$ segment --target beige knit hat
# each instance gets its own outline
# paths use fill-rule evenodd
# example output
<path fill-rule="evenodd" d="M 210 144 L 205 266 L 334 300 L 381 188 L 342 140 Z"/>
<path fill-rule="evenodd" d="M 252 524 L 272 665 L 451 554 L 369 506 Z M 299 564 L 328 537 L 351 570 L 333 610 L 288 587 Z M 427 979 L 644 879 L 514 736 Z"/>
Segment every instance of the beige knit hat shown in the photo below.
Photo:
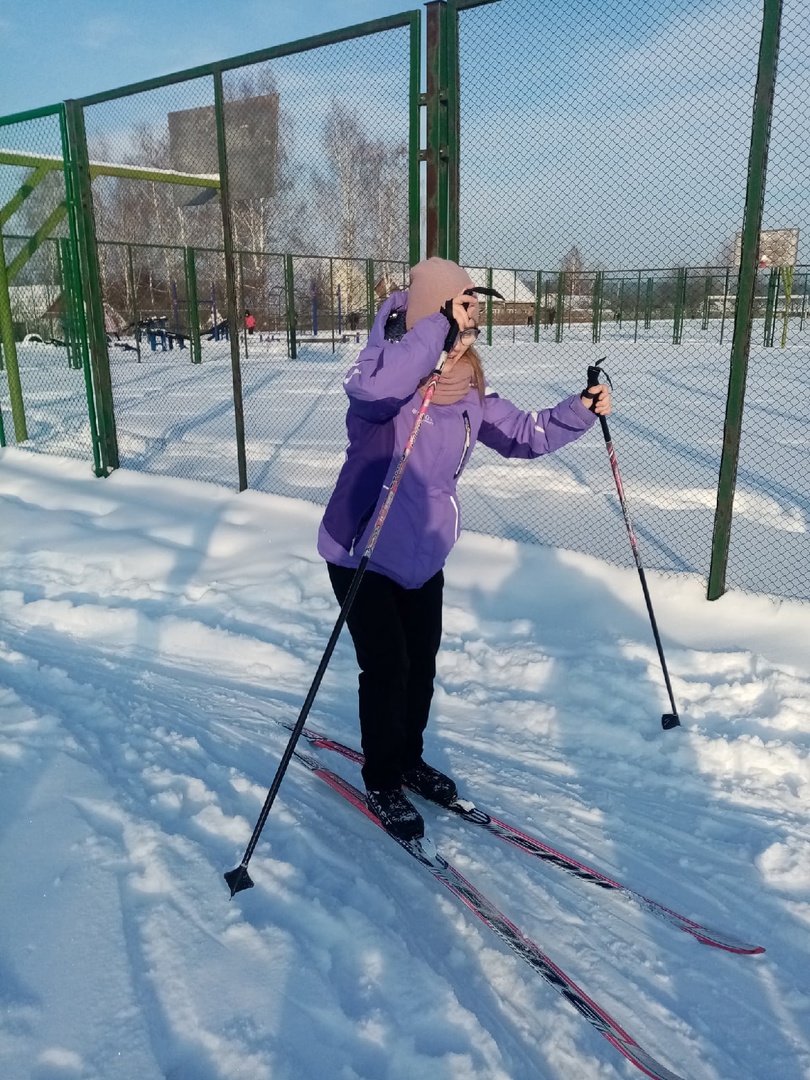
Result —
<path fill-rule="evenodd" d="M 426 316 L 440 311 L 445 302 L 474 285 L 468 273 L 455 262 L 436 257 L 432 257 L 417 264 L 411 269 L 406 318 L 406 327 L 409 331 L 417 321 Z"/>

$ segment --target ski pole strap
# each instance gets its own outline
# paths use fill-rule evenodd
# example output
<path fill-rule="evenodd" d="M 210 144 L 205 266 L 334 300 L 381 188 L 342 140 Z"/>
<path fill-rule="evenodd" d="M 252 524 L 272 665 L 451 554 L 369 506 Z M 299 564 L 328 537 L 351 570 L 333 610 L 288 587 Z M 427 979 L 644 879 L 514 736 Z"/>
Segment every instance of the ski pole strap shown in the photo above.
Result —
<path fill-rule="evenodd" d="M 599 393 L 591 393 L 587 387 L 581 392 L 581 397 L 584 398 L 589 399 L 590 403 L 586 407 L 591 411 L 595 411 L 595 403 L 599 396 Z"/>
<path fill-rule="evenodd" d="M 450 328 L 444 344 L 444 351 L 448 352 L 453 348 L 459 333 L 459 326 L 453 315 L 453 299 L 448 299 L 439 310 L 446 318 L 450 324 Z M 474 296 L 478 294 L 493 297 L 504 300 L 502 294 L 496 290 L 484 287 L 474 286 L 464 291 L 464 295 Z M 464 302 L 465 309 L 469 308 L 469 302 Z"/>

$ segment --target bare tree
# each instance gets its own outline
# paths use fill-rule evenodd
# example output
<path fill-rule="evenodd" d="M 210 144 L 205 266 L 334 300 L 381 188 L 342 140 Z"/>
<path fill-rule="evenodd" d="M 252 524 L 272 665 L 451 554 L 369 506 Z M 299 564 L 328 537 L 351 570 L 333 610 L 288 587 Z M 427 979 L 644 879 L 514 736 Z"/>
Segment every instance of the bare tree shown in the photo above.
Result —
<path fill-rule="evenodd" d="M 567 293 L 578 295 L 580 287 L 580 280 L 583 272 L 584 264 L 582 256 L 578 246 L 574 245 L 566 252 L 560 263 L 560 269 L 566 276 L 565 288 Z"/>
<path fill-rule="evenodd" d="M 323 126 L 324 165 L 315 171 L 314 180 L 320 224 L 328 233 L 333 252 L 346 257 L 371 257 L 384 260 L 404 259 L 407 251 L 407 147 L 400 142 L 390 143 L 366 135 L 359 114 L 334 100 Z"/>

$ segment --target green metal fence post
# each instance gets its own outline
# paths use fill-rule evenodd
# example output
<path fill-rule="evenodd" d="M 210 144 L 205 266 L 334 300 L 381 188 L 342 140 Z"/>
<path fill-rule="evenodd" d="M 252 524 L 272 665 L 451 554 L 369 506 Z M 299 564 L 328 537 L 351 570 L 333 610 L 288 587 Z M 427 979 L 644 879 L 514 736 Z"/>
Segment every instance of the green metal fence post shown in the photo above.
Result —
<path fill-rule="evenodd" d="M 491 346 L 493 337 L 493 307 L 494 299 L 490 294 L 487 298 L 487 344 Z M 487 287 L 490 291 L 493 287 L 493 271 L 491 267 L 487 269 Z"/>
<path fill-rule="evenodd" d="M 646 286 L 644 320 L 644 329 L 648 331 L 651 327 L 654 286 L 654 279 L 648 276 Z"/>
<path fill-rule="evenodd" d="M 634 336 L 634 343 L 637 343 L 638 339 L 638 332 L 640 312 L 641 280 L 641 270 L 639 270 L 637 276 L 637 283 L 635 303 Z"/>
<path fill-rule="evenodd" d="M 459 211 L 460 189 L 460 103 L 459 86 L 460 79 L 459 62 L 459 20 L 456 0 L 448 0 L 444 13 L 445 87 L 447 98 L 447 212 L 447 258 L 458 261 L 460 248 L 460 222 Z"/>
<path fill-rule="evenodd" d="M 780 37 L 782 0 L 764 0 L 757 81 L 755 91 L 741 250 L 722 452 L 720 465 L 707 598 L 711 600 L 719 598 L 725 590 L 734 496 L 735 492 L 752 325 L 770 134 Z"/>
<path fill-rule="evenodd" d="M 132 304 L 131 308 L 138 363 L 142 363 L 141 346 L 140 315 L 138 306 L 137 291 L 137 287 L 134 269 L 134 263 L 131 243 L 127 245 L 127 272 L 129 287 L 132 298 Z"/>
<path fill-rule="evenodd" d="M 78 369 L 82 366 L 76 323 L 75 300 L 73 285 L 73 273 L 71 243 L 68 237 L 59 238 L 57 243 L 58 257 L 58 270 L 60 279 L 61 291 L 62 320 L 60 337 L 64 336 L 68 368 Z"/>
<path fill-rule="evenodd" d="M 593 287 L 592 300 L 592 339 L 593 343 L 598 343 L 601 339 L 603 313 L 604 293 L 604 270 L 598 270 L 595 275 Z"/>
<path fill-rule="evenodd" d="M 517 270 L 513 270 L 513 286 L 512 309 L 512 342 L 514 345 L 516 338 L 516 333 L 517 311 L 516 303 L 517 299 L 516 295 L 517 291 Z"/>
<path fill-rule="evenodd" d="M 674 308 L 672 343 L 676 345 L 681 344 L 682 340 L 683 327 L 686 298 L 687 268 L 683 267 L 677 268 Z"/>
<path fill-rule="evenodd" d="M 4 248 L 2 240 L 2 231 L 0 227 L 0 337 L 3 347 L 12 417 L 16 442 L 23 442 L 28 439 L 17 353 L 14 332 Z"/>
<path fill-rule="evenodd" d="M 776 314 L 780 284 L 780 267 L 772 267 L 768 275 L 766 306 L 763 336 L 763 345 L 768 348 L 773 347 L 775 330 Z"/>
<path fill-rule="evenodd" d="M 191 364 L 200 364 L 202 360 L 202 353 L 199 310 L 195 251 L 193 247 L 185 247 L 183 251 L 187 306 L 187 318 L 190 337 Z"/>
<path fill-rule="evenodd" d="M 561 270 L 558 274 L 555 322 L 555 342 L 560 343 L 563 339 L 563 324 L 565 316 L 565 272 Z"/>
<path fill-rule="evenodd" d="M 297 342 L 296 338 L 297 324 L 297 315 L 295 301 L 294 274 L 293 254 L 286 254 L 284 258 L 286 309 L 286 314 L 288 349 L 288 353 L 291 359 L 297 359 Z"/>
<path fill-rule="evenodd" d="M 85 365 L 86 349 L 86 339 L 82 330 L 83 325 L 79 310 L 82 304 L 81 281 L 76 250 L 71 238 L 67 237 L 59 241 L 62 252 L 62 267 L 64 274 L 63 304 L 64 308 L 64 326 L 69 366 L 75 369 L 81 369 Z"/>
<path fill-rule="evenodd" d="M 426 256 L 447 258 L 448 126 L 448 98 L 446 80 L 447 51 L 446 46 L 446 0 L 430 0 L 425 6 L 427 10 L 426 31 L 426 147 L 425 151 L 426 169 Z"/>
<path fill-rule="evenodd" d="M 421 121 L 420 105 L 421 95 L 421 11 L 411 12 L 410 27 L 409 125 L 408 207 L 409 223 L 409 265 L 413 266 L 420 261 L 421 239 L 421 185 L 420 181 L 421 159 L 420 149 Z M 333 326 L 333 348 L 334 346 L 334 324 Z"/>
<path fill-rule="evenodd" d="M 374 288 L 375 284 L 374 279 L 375 274 L 374 259 L 366 259 L 366 297 L 367 319 L 367 332 L 370 333 L 375 314 L 375 293 Z"/>
<path fill-rule="evenodd" d="M 63 104 L 58 113 L 62 151 L 62 169 L 65 186 L 69 242 L 66 248 L 68 277 L 69 309 L 72 313 L 72 336 L 76 366 L 82 367 L 88 414 L 94 470 L 96 476 L 106 475 L 102 463 L 102 449 L 93 383 L 82 280 L 82 267 L 80 255 L 79 232 L 80 213 L 77 175 L 68 127 L 68 108 Z"/>
<path fill-rule="evenodd" d="M 243 331 L 244 354 L 246 359 L 249 359 L 248 346 L 248 331 L 245 314 L 247 310 L 245 296 L 244 267 L 243 253 L 240 251 L 238 255 L 239 281 L 240 296 L 239 313 L 239 318 Z M 234 331 L 238 334 L 238 329 Z"/>
<path fill-rule="evenodd" d="M 227 143 L 224 112 L 224 97 L 222 69 L 215 65 L 213 72 L 220 192 L 226 286 L 226 298 L 231 360 L 239 492 L 248 487 L 246 457 L 243 398 L 239 341 L 239 322 L 237 308 L 234 253 L 229 180 L 227 160 Z"/>
<path fill-rule="evenodd" d="M 730 269 L 728 266 L 725 272 L 724 283 L 723 304 L 722 308 L 720 334 L 720 344 L 723 344 L 728 302 L 730 278 Z"/>
<path fill-rule="evenodd" d="M 64 334 L 68 365 L 70 369 L 73 364 L 70 336 L 67 329 L 68 323 L 67 307 L 68 301 L 68 292 L 66 268 L 67 254 L 66 248 L 67 244 L 67 238 L 60 238 L 57 242 L 57 272 L 61 290 L 62 322 L 61 333 Z"/>
<path fill-rule="evenodd" d="M 534 322 L 534 338 L 535 344 L 539 342 L 541 316 L 542 308 L 542 292 L 543 272 L 537 270 L 535 280 L 535 299 Z"/>
<path fill-rule="evenodd" d="M 82 325 L 79 329 L 89 346 L 85 373 L 88 389 L 88 403 L 91 409 L 91 429 L 93 425 L 93 399 L 98 430 L 98 452 L 97 472 L 103 476 L 119 466 L 119 460 L 111 376 L 107 343 L 91 187 L 91 177 L 83 110 L 77 101 L 66 101 L 65 106 L 65 121 L 69 158 L 68 163 L 68 209 L 75 231 L 81 286 Z"/>
<path fill-rule="evenodd" d="M 794 272 L 794 267 L 791 265 L 786 265 L 782 267 L 782 278 L 784 286 L 784 309 L 781 340 L 780 346 L 783 350 L 786 346 L 788 331 L 788 324 L 791 312 L 792 303 Z"/>
<path fill-rule="evenodd" d="M 568 326 L 570 331 L 572 320 L 572 316 L 574 305 L 574 290 L 576 282 L 575 281 L 575 275 L 573 271 L 570 271 L 568 275 Z"/>
<path fill-rule="evenodd" d="M 713 279 L 712 275 L 707 275 L 705 281 L 704 287 L 703 310 L 701 329 L 705 331 L 709 328 L 710 315 L 711 291 L 713 284 Z"/>
<path fill-rule="evenodd" d="M 329 256 L 330 307 L 331 344 L 332 353 L 335 353 L 335 344 L 336 340 L 335 335 L 335 294 L 333 257 Z"/>

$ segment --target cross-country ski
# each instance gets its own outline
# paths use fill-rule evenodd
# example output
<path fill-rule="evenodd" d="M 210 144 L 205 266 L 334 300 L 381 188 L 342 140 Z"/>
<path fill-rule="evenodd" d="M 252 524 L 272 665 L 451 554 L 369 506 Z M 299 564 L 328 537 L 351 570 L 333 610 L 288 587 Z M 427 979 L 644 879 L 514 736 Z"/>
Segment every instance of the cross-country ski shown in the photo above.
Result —
<path fill-rule="evenodd" d="M 587 866 L 573 857 L 564 854 L 515 827 L 493 817 L 468 800 L 462 799 L 450 804 L 446 809 L 466 822 L 479 827 L 524 851 L 584 881 L 593 883 L 603 889 L 613 891 L 633 901 L 657 918 L 691 935 L 699 942 L 734 953 L 756 955 L 765 951 L 764 947 L 748 943 L 733 934 L 704 925 L 614 880 L 600 871 Z M 301 734 L 312 746 L 337 753 L 359 765 L 363 760 L 362 754 L 351 747 L 305 726 Z"/>

